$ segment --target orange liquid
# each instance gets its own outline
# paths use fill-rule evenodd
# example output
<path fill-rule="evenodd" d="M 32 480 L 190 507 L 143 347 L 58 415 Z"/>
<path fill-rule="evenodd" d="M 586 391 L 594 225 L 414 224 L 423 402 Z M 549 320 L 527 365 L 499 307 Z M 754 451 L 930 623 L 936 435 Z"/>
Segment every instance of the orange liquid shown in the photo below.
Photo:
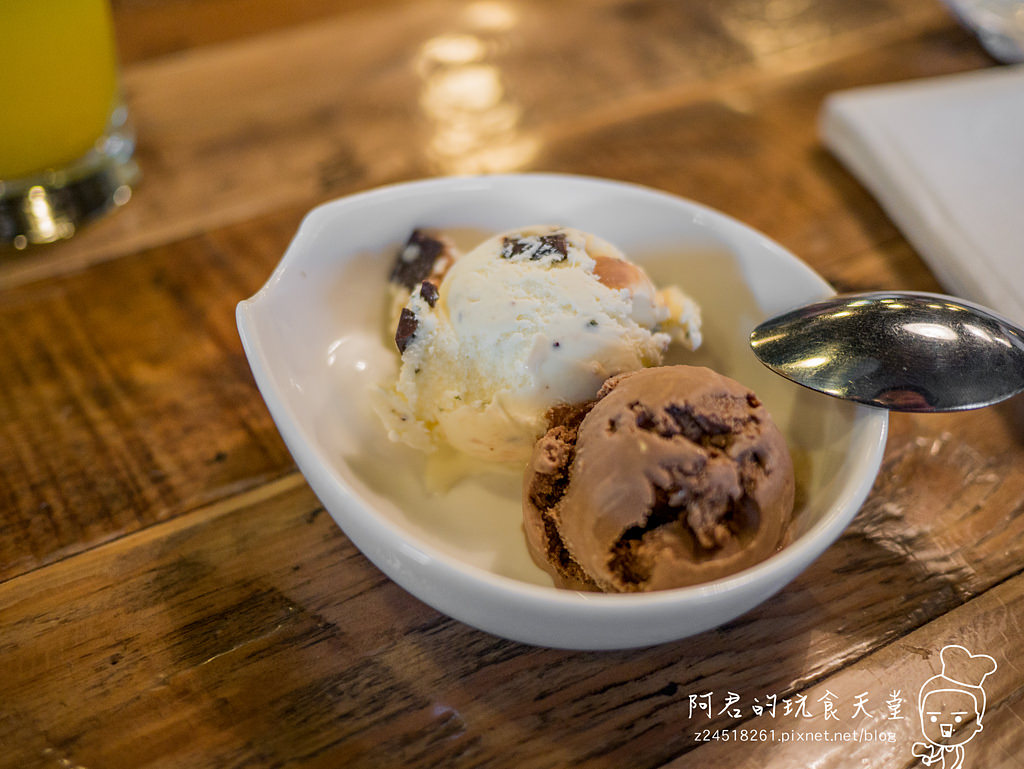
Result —
<path fill-rule="evenodd" d="M 108 0 L 0 0 L 0 49 L 3 53 L 3 63 L 0 67 L 0 179 L 16 179 L 49 169 L 62 167 L 85 155 L 104 131 L 117 97 L 117 63 Z"/>

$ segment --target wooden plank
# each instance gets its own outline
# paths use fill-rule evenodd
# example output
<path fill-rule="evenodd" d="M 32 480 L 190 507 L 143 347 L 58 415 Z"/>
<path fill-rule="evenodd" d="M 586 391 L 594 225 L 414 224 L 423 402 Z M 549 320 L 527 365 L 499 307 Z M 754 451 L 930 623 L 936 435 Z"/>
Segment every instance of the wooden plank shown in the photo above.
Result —
<path fill-rule="evenodd" d="M 868 654 L 966 603 L 949 621 L 975 651 L 993 652 L 997 641 L 1019 637 L 1021 577 L 1014 577 L 983 601 L 969 600 L 1019 572 L 1024 516 L 1020 516 L 1024 468 L 1019 456 L 993 453 L 1019 434 L 994 419 L 978 422 L 968 415 L 893 420 L 898 450 L 888 459 L 874 494 L 849 531 L 799 578 L 772 600 L 721 629 L 651 649 L 604 653 L 573 653 L 508 643 L 443 617 L 412 598 L 376 571 L 334 526 L 296 474 L 262 489 L 161 524 L 0 584 L 0 702 L 0 765 L 25 767 L 55 759 L 85 766 L 276 766 L 294 762 L 312 766 L 603 766 L 658 767 L 694 748 L 688 695 L 705 692 L 788 695 L 816 687 Z M 1012 699 L 1023 678 L 1010 662 L 997 700 Z M 991 607 L 1003 603 L 1005 615 L 995 619 Z M 915 667 L 899 680 L 917 680 Z"/>
<path fill-rule="evenodd" d="M 288 215 L 273 226 L 257 226 L 205 236 L 77 274 L 0 293 L 0 359 L 4 373 L 0 399 L 0 580 L 283 474 L 293 465 L 253 384 L 234 324 L 234 304 L 255 292 L 269 274 L 298 221 Z"/>
<path fill-rule="evenodd" d="M 647 184 L 697 200 L 729 213 L 779 241 L 828 277 L 867 256 L 877 264 L 880 260 L 869 256 L 878 247 L 899 252 L 902 237 L 875 201 L 823 147 L 817 133 L 818 114 L 826 96 L 839 88 L 975 69 L 988 62 L 975 41 L 960 29 L 943 26 L 912 30 L 908 37 L 881 45 L 868 56 L 850 53 L 831 61 L 771 77 L 723 79 L 711 91 L 697 90 L 692 99 L 661 103 L 661 109 L 638 108 L 632 119 L 613 119 L 610 114 L 594 122 L 584 140 L 576 136 L 548 143 L 537 164 L 555 170 L 609 176 Z M 905 264 L 888 272 L 899 281 L 886 287 L 900 288 L 936 286 L 924 266 L 910 268 Z"/>
<path fill-rule="evenodd" d="M 179 53 L 203 46 L 274 32 L 280 29 L 309 23 L 369 8 L 381 8 L 386 0 L 290 0 L 286 4 L 276 0 L 138 0 L 112 0 L 120 59 L 125 64 Z M 408 0 L 391 0 L 392 6 Z"/>
<path fill-rule="evenodd" d="M 679 769 L 696 765 L 710 769 L 766 769 L 810 765 L 824 769 L 920 766 L 913 753 L 915 743 L 925 744 L 917 695 L 929 679 L 944 672 L 940 651 L 948 645 L 960 645 L 972 654 L 992 656 L 997 667 L 982 681 L 986 702 L 982 715 L 982 730 L 963 745 L 964 767 L 1020 767 L 1024 735 L 1020 720 L 1024 714 L 1024 677 L 1017 666 L 1020 636 L 1024 633 L 1024 577 L 1019 575 L 800 692 L 810 716 L 784 715 L 781 703 L 773 714 L 762 709 L 758 717 L 751 706 L 756 695 L 766 704 L 765 694 L 751 692 L 745 703 L 735 705 L 747 718 L 725 727 L 711 727 L 724 729 L 717 739 L 707 737 L 701 711 L 687 723 L 692 733 L 705 740 L 689 752 L 665 765 L 663 769 Z M 950 665 L 945 674 L 963 682 L 966 670 Z M 832 716 L 826 716 L 826 701 L 833 702 Z M 942 687 L 965 688 L 952 682 L 943 682 Z"/>
<path fill-rule="evenodd" d="M 730 14 L 702 4 L 603 2 L 462 5 L 444 0 L 402 3 L 283 28 L 266 35 L 183 50 L 181 54 L 140 61 L 124 69 L 125 93 L 139 134 L 138 157 L 144 176 L 129 205 L 66 242 L 30 254 L 0 259 L 0 288 L 39 279 L 289 207 L 306 208 L 338 195 L 402 179 L 450 173 L 555 169 L 634 179 L 680 191 L 691 189 L 692 169 L 678 167 L 682 158 L 735 161 L 743 145 L 727 119 L 719 122 L 717 131 L 650 143 L 639 117 L 651 111 L 676 119 L 683 105 L 707 99 L 729 77 L 755 90 L 791 74 L 794 59 L 806 67 L 841 56 L 858 57 L 884 39 L 910 39 L 920 29 L 949 28 L 952 22 L 940 8 L 920 0 L 813 3 L 780 20 L 739 0 Z M 168 29 L 201 27 L 206 2 L 156 5 L 152 14 L 182 10 L 182 20 Z M 610 120 L 633 126 L 608 152 L 597 129 Z M 721 183 L 698 197 L 714 204 L 727 189 Z M 208 12 L 226 14 L 228 0 L 218 0 Z M 668 158 L 666 168 L 646 166 Z"/>

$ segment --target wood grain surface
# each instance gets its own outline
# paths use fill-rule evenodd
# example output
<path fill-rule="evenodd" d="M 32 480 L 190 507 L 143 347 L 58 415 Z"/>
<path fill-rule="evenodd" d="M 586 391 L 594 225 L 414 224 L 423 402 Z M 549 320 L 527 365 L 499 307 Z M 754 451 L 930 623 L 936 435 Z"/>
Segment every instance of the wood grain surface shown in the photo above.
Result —
<path fill-rule="evenodd" d="M 115 20 L 144 179 L 127 206 L 63 244 L 26 253 L 0 252 L 0 766 L 22 767 L 630 767 L 914 767 L 917 687 L 938 670 L 938 650 L 954 642 L 998 657 L 982 733 L 969 745 L 964 768 L 1024 766 L 1024 676 L 1019 656 L 1024 618 L 1024 398 L 972 413 L 893 417 L 882 471 L 865 505 L 842 538 L 793 583 L 760 607 L 717 630 L 648 649 L 597 653 L 543 649 L 501 640 L 436 613 L 382 576 L 336 527 L 296 470 L 252 381 L 235 328 L 234 306 L 265 282 L 308 208 L 326 199 L 389 182 L 441 174 L 539 170 L 589 174 L 647 184 L 718 207 L 781 241 L 840 289 L 942 288 L 874 200 L 820 144 L 815 124 L 824 98 L 834 90 L 994 66 L 975 40 L 934 0 L 531 1 L 114 0 Z M 843 729 L 895 733 L 895 742 L 707 739 L 715 730 L 812 734 L 824 729 L 823 701 L 838 701 Z M 756 715 L 751 705 L 804 697 L 814 717 Z M 905 702 L 902 720 L 889 718 L 883 702 L 898 688 Z M 693 706 L 706 692 L 715 696 L 711 715 Z M 858 695 L 870 696 L 866 713 L 850 712 Z"/>

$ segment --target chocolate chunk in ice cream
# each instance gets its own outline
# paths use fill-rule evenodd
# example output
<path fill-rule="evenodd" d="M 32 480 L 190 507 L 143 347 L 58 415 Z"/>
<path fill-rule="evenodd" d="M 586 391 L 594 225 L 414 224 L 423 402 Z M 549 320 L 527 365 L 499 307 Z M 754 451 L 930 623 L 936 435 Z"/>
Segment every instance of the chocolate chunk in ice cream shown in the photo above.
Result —
<path fill-rule="evenodd" d="M 769 557 L 783 545 L 792 514 L 794 491 L 793 466 L 784 438 L 755 394 L 740 384 L 706 368 L 671 366 L 646 369 L 609 378 L 593 403 L 551 410 L 548 432 L 537 442 L 524 481 L 524 524 L 530 549 L 536 561 L 563 587 L 620 592 L 664 589 L 711 581 L 740 571 Z"/>
<path fill-rule="evenodd" d="M 433 308 L 436 304 L 437 300 L 439 296 L 437 286 L 432 283 L 427 281 L 422 281 L 420 288 L 420 295 L 427 303 L 429 307 Z"/>
<path fill-rule="evenodd" d="M 407 308 L 403 308 L 397 326 L 395 334 L 395 342 L 400 354 L 405 352 L 406 348 L 414 336 L 418 328 L 418 320 L 414 312 Z"/>
<path fill-rule="evenodd" d="M 436 284 L 454 259 L 453 248 L 446 240 L 423 229 L 414 229 L 404 246 L 396 256 L 389 278 L 390 282 L 411 291 L 419 284 L 433 276 Z"/>
<path fill-rule="evenodd" d="M 564 233 L 552 233 L 554 234 L 505 237 L 502 242 L 500 256 L 505 259 L 525 259 L 531 261 L 537 261 L 547 258 L 550 263 L 565 261 L 568 257 L 568 242 Z"/>

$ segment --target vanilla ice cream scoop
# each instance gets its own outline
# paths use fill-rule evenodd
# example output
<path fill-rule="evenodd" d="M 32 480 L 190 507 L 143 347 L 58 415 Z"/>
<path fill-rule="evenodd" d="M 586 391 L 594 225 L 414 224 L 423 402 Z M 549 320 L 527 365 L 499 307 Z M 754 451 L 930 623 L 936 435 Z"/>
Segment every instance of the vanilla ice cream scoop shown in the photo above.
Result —
<path fill-rule="evenodd" d="M 545 431 L 545 412 L 554 405 L 590 400 L 610 375 L 660 364 L 673 334 L 693 346 L 699 342 L 699 310 L 675 288 L 671 293 L 659 292 L 641 268 L 627 260 L 616 247 L 598 237 L 567 227 L 534 226 L 495 235 L 454 261 L 437 285 L 426 279 L 413 289 L 399 319 L 395 340 L 402 357 L 401 368 L 382 413 L 393 438 L 425 450 L 442 443 L 471 455 L 498 461 L 527 461 L 536 438 Z"/>

